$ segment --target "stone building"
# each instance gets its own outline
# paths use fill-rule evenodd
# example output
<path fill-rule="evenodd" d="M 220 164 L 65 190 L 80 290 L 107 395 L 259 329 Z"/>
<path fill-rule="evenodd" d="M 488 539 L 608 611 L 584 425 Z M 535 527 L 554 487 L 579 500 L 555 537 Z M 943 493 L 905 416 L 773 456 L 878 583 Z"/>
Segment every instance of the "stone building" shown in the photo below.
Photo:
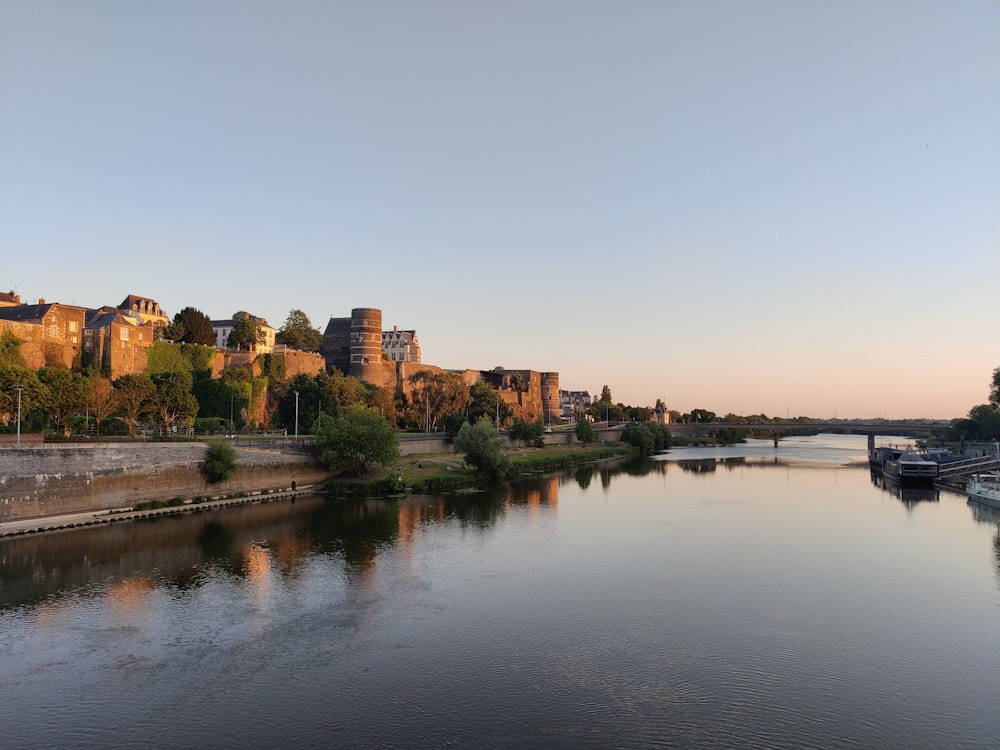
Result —
<path fill-rule="evenodd" d="M 87 310 L 83 342 L 92 363 L 107 373 L 112 380 L 128 374 L 142 373 L 146 367 L 148 350 L 155 338 L 154 324 L 144 324 L 138 315 L 126 314 L 119 308 L 105 307 L 98 310 Z"/>
<path fill-rule="evenodd" d="M 48 365 L 71 369 L 80 367 L 83 349 L 82 344 L 86 309 L 81 307 L 51 303 L 40 300 L 39 304 L 0 306 L 0 331 L 9 331 L 22 341 L 21 353 L 30 369 L 36 370 Z"/>
<path fill-rule="evenodd" d="M 137 316 L 141 320 L 141 324 L 150 324 L 156 326 L 167 326 L 171 320 L 155 300 L 135 295 L 128 295 L 118 306 L 119 310 Z"/>

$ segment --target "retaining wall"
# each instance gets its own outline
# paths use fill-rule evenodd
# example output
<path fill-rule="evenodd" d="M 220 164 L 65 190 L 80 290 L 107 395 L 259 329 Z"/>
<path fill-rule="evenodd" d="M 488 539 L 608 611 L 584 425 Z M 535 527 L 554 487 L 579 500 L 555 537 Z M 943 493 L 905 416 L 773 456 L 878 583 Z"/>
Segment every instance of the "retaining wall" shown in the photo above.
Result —
<path fill-rule="evenodd" d="M 154 443 L 150 444 L 101 444 L 90 446 L 33 446 L 0 450 L 0 521 L 60 514 L 117 509 L 155 500 L 246 492 L 289 486 L 293 480 L 301 485 L 322 482 L 330 472 L 315 465 L 311 456 L 299 452 L 237 447 L 237 470 L 232 480 L 207 486 L 199 468 L 208 446 L 203 443 Z"/>

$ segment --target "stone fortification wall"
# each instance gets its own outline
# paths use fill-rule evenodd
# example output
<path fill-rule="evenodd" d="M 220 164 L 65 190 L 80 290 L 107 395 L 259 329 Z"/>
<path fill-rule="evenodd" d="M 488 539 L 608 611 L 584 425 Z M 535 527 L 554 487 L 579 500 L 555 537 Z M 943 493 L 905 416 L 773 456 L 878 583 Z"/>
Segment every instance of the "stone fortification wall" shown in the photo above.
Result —
<path fill-rule="evenodd" d="M 286 349 L 276 356 L 284 357 L 285 369 L 284 377 L 289 378 L 299 374 L 313 376 L 326 371 L 326 363 L 323 357 L 317 353 L 301 351 L 292 349 Z"/>
<path fill-rule="evenodd" d="M 227 482 L 207 486 L 199 468 L 208 446 L 203 443 L 156 443 L 152 444 L 105 444 L 77 447 L 25 447 L 0 450 L 3 473 L 0 477 L 0 521 L 59 514 L 116 509 L 154 500 L 245 492 L 289 486 L 292 480 L 302 485 L 318 482 L 328 477 L 330 472 L 316 466 L 307 453 L 237 447 L 238 468 L 234 477 Z"/>
<path fill-rule="evenodd" d="M 381 385 L 382 341 L 382 314 L 380 309 L 372 308 L 353 308 L 351 315 L 350 362 L 349 375 L 377 385 Z"/>

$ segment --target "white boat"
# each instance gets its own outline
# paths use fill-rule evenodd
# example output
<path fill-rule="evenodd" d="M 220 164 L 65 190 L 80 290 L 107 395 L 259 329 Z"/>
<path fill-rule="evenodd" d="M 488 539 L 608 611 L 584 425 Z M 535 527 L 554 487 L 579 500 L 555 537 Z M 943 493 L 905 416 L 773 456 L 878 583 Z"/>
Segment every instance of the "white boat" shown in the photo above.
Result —
<path fill-rule="evenodd" d="M 996 509 L 1000 509 L 1000 472 L 994 471 L 990 472 L 977 474 L 972 476 L 967 486 L 968 499 Z"/>

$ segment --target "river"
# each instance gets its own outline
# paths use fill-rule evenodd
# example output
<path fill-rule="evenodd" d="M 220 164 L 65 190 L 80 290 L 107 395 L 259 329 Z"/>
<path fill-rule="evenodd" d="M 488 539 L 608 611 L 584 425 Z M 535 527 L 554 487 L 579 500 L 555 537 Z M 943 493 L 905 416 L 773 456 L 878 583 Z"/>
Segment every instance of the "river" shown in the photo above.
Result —
<path fill-rule="evenodd" d="M 586 466 L 477 493 L 346 502 L 318 497 L 0 541 L 0 745 L 13 748 L 935 748 L 996 748 L 1000 739 L 1000 517 L 947 490 L 905 493 L 878 485 L 867 468 L 864 437 L 822 435 L 712 449 L 680 449 L 648 462 Z"/>

